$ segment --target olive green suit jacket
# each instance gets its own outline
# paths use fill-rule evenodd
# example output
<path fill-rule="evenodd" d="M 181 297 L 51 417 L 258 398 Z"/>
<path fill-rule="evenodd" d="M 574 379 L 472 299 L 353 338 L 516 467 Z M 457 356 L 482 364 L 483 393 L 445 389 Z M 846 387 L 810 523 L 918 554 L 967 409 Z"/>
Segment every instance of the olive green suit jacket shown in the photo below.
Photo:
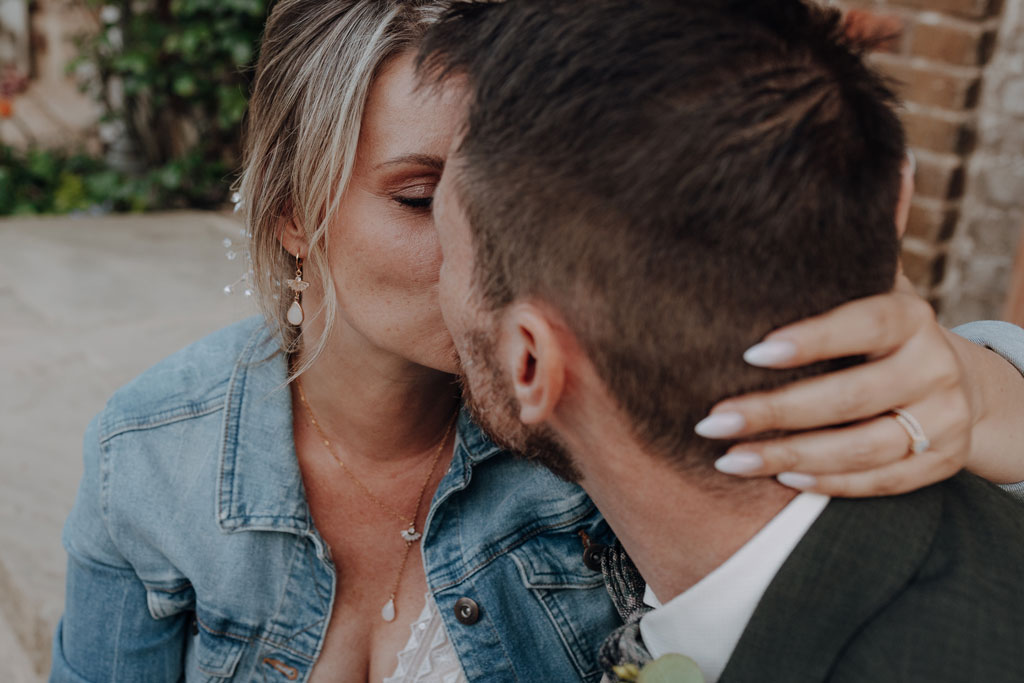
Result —
<path fill-rule="evenodd" d="M 907 495 L 866 500 L 833 500 L 794 550 L 765 593 L 720 678 L 720 683 L 901 682 L 1024 683 L 1024 506 L 994 486 L 963 473 L 946 482 Z"/>

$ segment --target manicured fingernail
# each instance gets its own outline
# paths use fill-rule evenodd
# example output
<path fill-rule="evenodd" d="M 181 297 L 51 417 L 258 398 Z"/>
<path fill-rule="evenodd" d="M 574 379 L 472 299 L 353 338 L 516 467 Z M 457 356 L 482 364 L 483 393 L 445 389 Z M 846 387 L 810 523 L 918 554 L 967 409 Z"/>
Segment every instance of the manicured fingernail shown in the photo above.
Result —
<path fill-rule="evenodd" d="M 713 414 L 699 422 L 695 427 L 695 432 L 702 437 L 715 439 L 732 437 L 741 433 L 745 426 L 745 419 L 741 414 L 732 412 L 722 412 Z"/>
<path fill-rule="evenodd" d="M 797 352 L 796 345 L 789 341 L 771 340 L 757 344 L 746 351 L 743 357 L 748 364 L 758 367 L 773 367 L 786 362 L 794 358 Z"/>
<path fill-rule="evenodd" d="M 720 472 L 733 475 L 747 474 L 759 471 L 763 467 L 764 463 L 763 459 L 759 454 L 748 452 L 737 452 L 730 453 L 720 458 L 714 463 L 714 467 Z"/>
<path fill-rule="evenodd" d="M 805 490 L 813 487 L 817 485 L 817 478 L 811 475 L 789 472 L 778 474 L 776 479 L 782 484 L 788 487 L 800 490 Z"/>

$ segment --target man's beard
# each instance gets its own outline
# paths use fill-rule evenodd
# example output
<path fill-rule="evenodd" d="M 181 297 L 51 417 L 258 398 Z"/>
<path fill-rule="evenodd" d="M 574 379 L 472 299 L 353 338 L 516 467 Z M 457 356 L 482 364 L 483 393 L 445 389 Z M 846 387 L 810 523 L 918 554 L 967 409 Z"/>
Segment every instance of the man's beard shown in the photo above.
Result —
<path fill-rule="evenodd" d="M 497 343 L 492 335 L 480 328 L 467 333 L 463 350 L 461 382 L 464 400 L 473 418 L 493 442 L 505 449 L 516 452 L 544 466 L 563 479 L 576 484 L 582 477 L 570 454 L 554 432 L 545 426 L 534 427 L 525 425 L 518 418 L 519 407 L 514 398 L 509 380 L 504 377 L 496 360 Z"/>

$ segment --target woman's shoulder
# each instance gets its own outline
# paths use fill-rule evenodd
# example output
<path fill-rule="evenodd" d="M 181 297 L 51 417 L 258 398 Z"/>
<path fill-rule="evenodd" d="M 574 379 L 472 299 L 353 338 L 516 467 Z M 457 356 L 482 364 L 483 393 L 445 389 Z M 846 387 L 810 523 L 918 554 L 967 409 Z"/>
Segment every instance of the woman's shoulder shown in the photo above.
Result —
<path fill-rule="evenodd" d="M 223 404 L 231 380 L 240 363 L 261 361 L 273 356 L 276 349 L 273 335 L 262 317 L 254 316 L 219 330 L 193 343 L 159 362 L 116 391 L 99 416 L 99 435 L 102 440 L 120 431 L 158 425 L 207 412 Z"/>

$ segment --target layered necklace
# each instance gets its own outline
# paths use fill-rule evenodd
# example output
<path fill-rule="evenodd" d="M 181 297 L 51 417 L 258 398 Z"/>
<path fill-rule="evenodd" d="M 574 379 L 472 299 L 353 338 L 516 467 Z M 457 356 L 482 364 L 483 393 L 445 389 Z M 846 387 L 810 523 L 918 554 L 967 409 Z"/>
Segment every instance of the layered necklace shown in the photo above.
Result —
<path fill-rule="evenodd" d="M 339 467 L 356 486 L 379 508 L 403 524 L 399 533 L 405 544 L 402 560 L 390 591 L 389 597 L 381 611 L 382 618 L 387 622 L 393 621 L 396 616 L 395 600 L 409 555 L 414 543 L 422 537 L 422 533 L 416 529 L 416 522 L 427 486 L 432 478 L 441 454 L 456 421 L 457 411 L 449 421 L 442 437 L 435 450 L 428 473 L 421 486 L 411 518 L 401 513 L 378 497 L 349 469 L 338 455 L 314 414 L 307 400 L 300 382 L 296 382 L 299 397 L 312 425 L 328 452 Z"/>

